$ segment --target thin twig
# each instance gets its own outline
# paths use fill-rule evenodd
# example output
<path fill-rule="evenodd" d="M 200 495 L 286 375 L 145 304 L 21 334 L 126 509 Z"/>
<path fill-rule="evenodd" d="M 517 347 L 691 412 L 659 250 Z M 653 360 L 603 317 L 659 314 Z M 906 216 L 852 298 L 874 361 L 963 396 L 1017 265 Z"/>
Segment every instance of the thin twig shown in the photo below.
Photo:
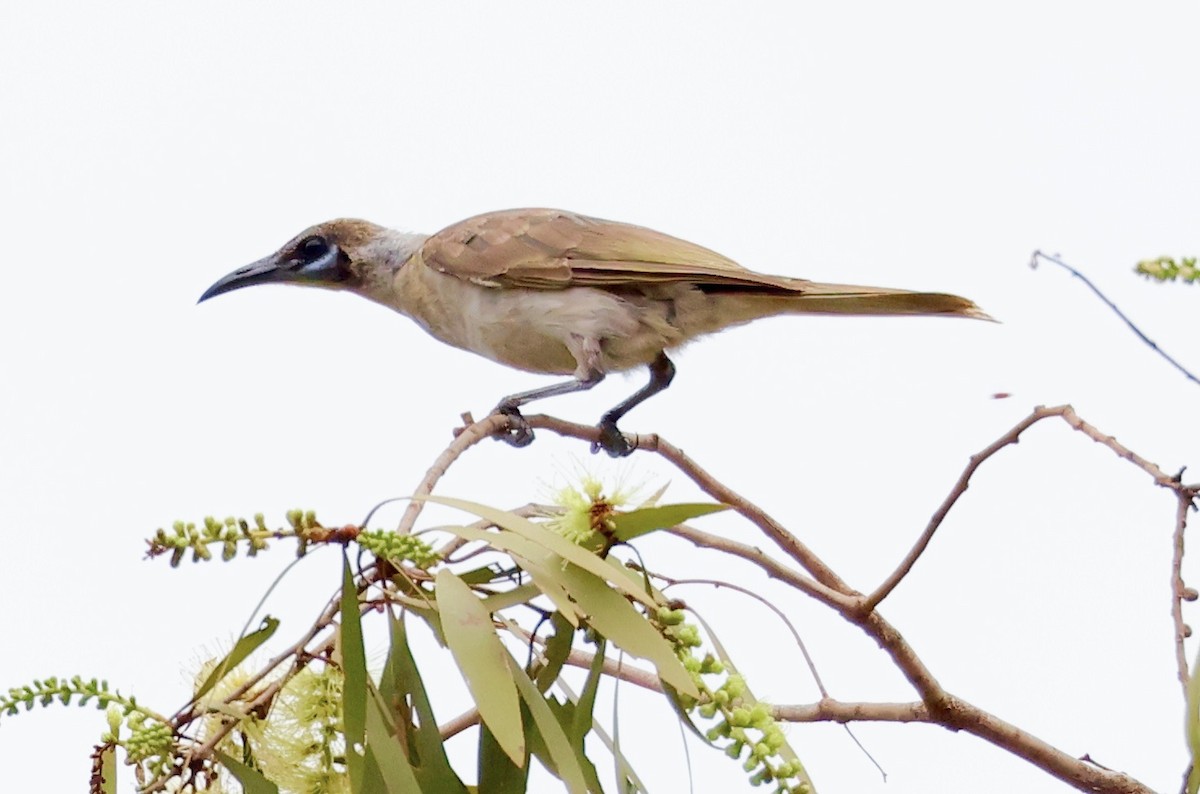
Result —
<path fill-rule="evenodd" d="M 478 724 L 480 720 L 480 715 L 477 708 L 471 708 L 439 726 L 439 733 L 442 739 L 446 740 Z"/>
<path fill-rule="evenodd" d="M 659 573 L 651 573 L 652 576 L 667 583 L 662 589 L 664 593 L 670 587 L 681 585 L 708 585 L 718 589 L 726 588 L 750 597 L 774 613 L 789 630 L 804 659 L 815 684 L 823 698 L 829 698 L 829 693 L 805 644 L 797 629 L 783 611 L 762 596 L 748 589 L 727 581 L 703 578 L 687 578 L 675 579 Z"/>
<path fill-rule="evenodd" d="M 699 547 L 725 552 L 749 561 L 759 567 L 770 577 L 785 583 L 824 604 L 840 611 L 857 609 L 858 603 L 856 599 L 829 589 L 798 571 L 794 571 L 756 547 L 685 525 L 680 525 L 662 530 L 687 540 Z"/>
<path fill-rule="evenodd" d="M 1059 257 L 1047 254 L 1039 250 L 1034 250 L 1029 266 L 1036 269 L 1039 259 L 1053 263 L 1065 269 L 1075 277 L 1079 279 L 1130 328 L 1135 335 L 1189 380 L 1200 386 L 1200 380 L 1179 362 L 1164 351 L 1152 340 L 1081 272 L 1066 263 Z"/>
<path fill-rule="evenodd" d="M 1190 635 L 1190 630 L 1183 618 L 1183 601 L 1189 594 L 1182 577 L 1182 566 L 1184 555 L 1184 540 L 1188 514 L 1194 505 L 1194 495 L 1180 493 L 1178 497 L 1175 526 L 1173 535 L 1172 576 L 1172 613 L 1175 637 L 1175 653 L 1179 679 L 1185 700 L 1187 699 L 1190 675 L 1185 649 L 1185 640 Z"/>
<path fill-rule="evenodd" d="M 1179 478 L 1170 476 L 1155 464 L 1136 454 L 1112 437 L 1103 433 L 1079 417 L 1069 404 L 1051 407 L 1039 406 L 1031 413 L 993 443 L 971 457 L 967 466 L 922 533 L 896 569 L 865 600 L 865 607 L 872 610 L 890 593 L 911 570 L 952 508 L 967 489 L 971 478 L 980 465 L 1005 447 L 1019 442 L 1021 434 L 1035 424 L 1047 418 L 1059 417 L 1071 427 L 1111 450 L 1120 457 L 1130 462 L 1151 476 L 1157 485 L 1179 493 L 1190 491 L 1190 486 L 1181 485 Z"/>
<path fill-rule="evenodd" d="M 727 581 L 711 579 L 673 579 L 660 573 L 652 573 L 654 577 L 667 582 L 667 586 L 662 588 L 664 594 L 668 587 L 679 585 L 709 585 L 718 589 L 726 588 L 750 597 L 774 613 L 784 624 L 792 635 L 795 643 L 804 659 L 822 699 L 829 699 L 830 695 L 811 655 L 797 628 L 781 609 L 762 596 L 748 589 Z M 858 738 L 848 723 L 843 723 L 842 727 L 851 740 L 879 772 L 886 783 L 887 773 L 879 762 Z"/>
<path fill-rule="evenodd" d="M 1021 421 L 1007 433 L 980 452 L 972 456 L 954 486 L 930 519 L 925 529 L 896 569 L 867 597 L 865 605 L 867 609 L 872 610 L 887 597 L 910 571 L 929 544 L 933 536 L 957 501 L 966 491 L 972 476 L 982 463 L 1010 444 L 1018 443 L 1020 434 L 1034 424 L 1044 418 L 1035 412 Z"/>
<path fill-rule="evenodd" d="M 477 422 L 472 423 L 463 428 L 430 467 L 422 480 L 412 494 L 417 497 L 426 496 L 430 494 L 438 481 L 455 461 L 468 449 L 483 440 L 495 435 L 508 427 L 508 416 L 493 414 Z M 397 527 L 397 534 L 407 534 L 411 532 L 425 504 L 423 499 L 414 499 L 407 507 Z"/>

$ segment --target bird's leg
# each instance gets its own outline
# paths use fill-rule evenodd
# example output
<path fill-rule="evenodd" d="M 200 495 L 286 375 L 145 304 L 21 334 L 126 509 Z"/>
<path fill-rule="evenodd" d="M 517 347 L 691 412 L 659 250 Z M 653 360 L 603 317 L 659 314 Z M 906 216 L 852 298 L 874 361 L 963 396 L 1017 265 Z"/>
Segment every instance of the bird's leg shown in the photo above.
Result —
<path fill-rule="evenodd" d="M 642 388 L 603 415 L 598 425 L 600 439 L 591 446 L 593 454 L 603 448 L 611 457 L 624 457 L 634 450 L 616 425 L 617 421 L 633 408 L 652 396 L 666 389 L 673 379 L 676 371 L 674 365 L 662 351 L 649 365 L 650 381 Z"/>
<path fill-rule="evenodd" d="M 510 429 L 505 435 L 496 437 L 516 447 L 522 447 L 531 443 L 534 437 L 532 430 L 520 412 L 520 406 L 539 399 L 590 389 L 604 379 L 605 373 L 599 369 L 585 369 L 577 372 L 572 380 L 507 396 L 499 402 L 494 412 L 509 417 Z"/>

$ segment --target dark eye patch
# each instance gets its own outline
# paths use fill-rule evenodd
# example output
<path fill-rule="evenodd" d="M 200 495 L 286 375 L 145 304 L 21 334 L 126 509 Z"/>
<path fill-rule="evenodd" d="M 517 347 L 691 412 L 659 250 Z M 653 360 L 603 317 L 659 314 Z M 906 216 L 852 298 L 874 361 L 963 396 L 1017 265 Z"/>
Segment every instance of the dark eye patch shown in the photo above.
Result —
<path fill-rule="evenodd" d="M 299 243 L 297 247 L 297 252 L 302 260 L 306 263 L 310 263 L 315 261 L 328 253 L 330 247 L 328 242 L 323 236 L 315 235 L 306 238 Z"/>

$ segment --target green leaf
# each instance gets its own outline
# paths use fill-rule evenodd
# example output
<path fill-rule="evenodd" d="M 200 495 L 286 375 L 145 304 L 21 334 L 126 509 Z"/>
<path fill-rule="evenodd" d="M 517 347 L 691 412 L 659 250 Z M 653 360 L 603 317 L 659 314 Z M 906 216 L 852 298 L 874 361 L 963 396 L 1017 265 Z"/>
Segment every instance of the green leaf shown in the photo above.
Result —
<path fill-rule="evenodd" d="M 477 584 L 482 584 L 507 578 L 513 573 L 513 569 L 500 569 L 495 565 L 490 564 L 469 571 L 457 573 L 458 577 L 464 582 L 470 585 Z"/>
<path fill-rule="evenodd" d="M 117 773 L 115 751 L 115 744 L 107 743 L 98 748 L 99 758 L 99 764 L 98 777 L 93 777 L 93 785 L 90 790 L 91 794 L 117 794 Z"/>
<path fill-rule="evenodd" d="M 483 598 L 484 607 L 490 613 L 495 613 L 516 605 L 526 603 L 543 593 L 536 585 L 528 584 L 513 588 L 509 590 L 491 594 Z"/>
<path fill-rule="evenodd" d="M 631 585 L 627 578 L 613 577 L 612 572 L 598 556 L 572 543 L 561 536 L 529 520 L 506 511 L 499 510 L 468 501 L 431 495 L 424 497 L 426 500 L 460 509 L 483 518 L 552 552 L 581 568 L 611 583 L 651 609 L 658 607 L 643 591 Z M 492 543 L 498 547 L 503 547 L 498 543 Z"/>
<path fill-rule="evenodd" d="M 258 630 L 240 638 L 229 653 L 217 664 L 209 675 L 196 691 L 193 700 L 198 700 L 210 691 L 231 671 L 235 668 L 274 634 L 279 625 L 279 620 L 269 616 L 265 616 Z"/>
<path fill-rule="evenodd" d="M 591 573 L 569 565 L 563 572 L 571 594 L 589 616 L 589 623 L 600 633 L 631 655 L 646 659 L 655 665 L 660 678 L 677 689 L 698 698 L 699 691 L 690 675 L 676 656 L 673 648 L 660 634 L 656 628 L 623 597 Z"/>
<path fill-rule="evenodd" d="M 373 765 L 386 794 L 405 794 L 422 791 L 405 747 L 388 725 L 388 709 L 378 691 L 371 685 L 369 702 L 366 715 L 366 758 L 368 769 Z"/>
<path fill-rule="evenodd" d="M 606 642 L 601 639 L 596 646 L 595 654 L 582 690 L 575 706 L 572 722 L 570 729 L 570 734 L 578 750 L 582 753 L 584 740 L 594 721 L 593 715 L 595 701 L 602 676 L 605 658 Z"/>
<path fill-rule="evenodd" d="M 362 759 L 362 777 L 361 782 L 356 788 L 352 782 L 351 789 L 351 794 L 400 794 L 399 790 L 394 793 L 384 779 L 379 762 L 379 757 L 369 745 L 363 748 Z"/>
<path fill-rule="evenodd" d="M 528 786 L 528 745 L 521 764 L 514 763 L 500 745 L 494 733 L 488 729 L 487 724 L 481 724 L 478 754 L 479 781 L 476 791 L 491 794 L 524 794 Z"/>
<path fill-rule="evenodd" d="M 390 617 L 390 651 L 381 674 L 378 692 L 378 703 L 388 710 L 398 744 L 415 770 L 422 791 L 445 793 L 467 791 L 449 763 L 438 725 L 419 672 L 407 643 L 406 626 L 403 618 Z M 415 728 L 412 712 L 416 713 Z"/>
<path fill-rule="evenodd" d="M 558 677 L 571 650 L 575 632 L 575 628 L 561 612 L 556 612 L 551 618 L 551 623 L 555 630 L 554 635 L 547 641 L 544 651 L 545 663 L 537 673 L 536 681 L 539 691 L 546 692 Z"/>
<path fill-rule="evenodd" d="M 508 655 L 496 633 L 490 614 L 470 588 L 447 569 L 441 568 L 436 577 L 436 595 L 443 630 L 449 647 L 471 692 L 483 722 L 491 731 L 507 756 L 520 767 L 525 761 L 525 747 L 518 694 L 508 669 Z"/>
<path fill-rule="evenodd" d="M 442 529 L 466 539 L 484 542 L 510 554 L 519 565 L 529 576 L 545 596 L 577 627 L 580 623 L 578 610 L 568 597 L 555 572 L 563 566 L 562 558 L 547 551 L 533 542 L 508 531 L 485 531 L 470 527 L 443 527 Z"/>
<path fill-rule="evenodd" d="M 364 774 L 363 757 L 359 751 L 364 745 L 367 697 L 367 675 L 358 594 L 347 556 L 343 552 L 343 579 L 339 633 L 343 680 L 343 717 L 346 746 L 345 756 L 352 792 L 364 791 Z"/>
<path fill-rule="evenodd" d="M 233 758 L 220 750 L 214 750 L 216 757 L 221 764 L 240 784 L 245 794 L 279 794 L 278 787 L 263 776 L 261 772 Z"/>
<path fill-rule="evenodd" d="M 569 699 L 561 703 L 557 698 L 547 697 L 546 702 L 559 724 L 568 735 L 568 739 L 575 741 L 570 733 L 576 712 L 576 704 Z M 592 761 L 587 757 L 581 741 L 575 744 L 576 756 L 582 769 L 589 791 L 593 794 L 604 794 L 604 789 Z M 539 759 L 546 763 L 548 762 L 542 757 L 548 754 L 543 741 L 541 748 L 543 755 L 539 755 Z M 569 687 L 561 686 L 564 692 L 570 698 Z"/>
<path fill-rule="evenodd" d="M 539 589 L 554 605 L 561 616 L 575 628 L 578 628 L 582 616 L 577 606 L 570 599 L 561 580 L 559 573 L 565 563 L 561 557 L 549 553 L 545 559 L 547 564 L 536 562 L 520 556 L 513 557 L 527 573 Z"/>
<path fill-rule="evenodd" d="M 623 785 L 618 784 L 618 790 L 627 794 L 647 791 L 646 787 L 639 778 L 613 738 L 609 736 L 601 723 L 593 718 L 590 734 L 600 741 L 613 755 L 625 779 Z M 589 783 L 597 793 L 604 792 L 594 766 L 585 757 L 585 772 L 588 776 Z M 569 724 L 563 721 L 569 719 L 573 722 L 574 709 L 579 707 L 573 702 L 567 702 L 555 710 L 561 724 Z M 558 687 L 573 701 L 581 701 L 581 697 L 575 694 L 565 682 L 559 680 Z"/>
<path fill-rule="evenodd" d="M 614 515 L 612 519 L 614 526 L 614 534 L 619 540 L 627 541 L 650 532 L 675 526 L 693 518 L 730 509 L 728 505 L 707 503 L 685 503 L 664 506 L 650 507 Z"/>
<path fill-rule="evenodd" d="M 542 694 L 512 657 L 506 654 L 511 675 L 553 762 L 555 772 L 572 794 L 587 794 L 588 788 L 584 771 L 569 738 Z"/>

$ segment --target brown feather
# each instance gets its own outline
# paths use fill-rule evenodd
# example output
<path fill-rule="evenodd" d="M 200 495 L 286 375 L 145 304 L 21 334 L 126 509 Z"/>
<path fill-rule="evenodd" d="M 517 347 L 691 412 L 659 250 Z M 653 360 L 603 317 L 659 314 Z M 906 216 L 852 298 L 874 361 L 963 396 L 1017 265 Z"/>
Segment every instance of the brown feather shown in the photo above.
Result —
<path fill-rule="evenodd" d="M 954 314 L 990 319 L 970 301 L 950 295 L 874 287 L 822 283 L 796 278 L 756 273 L 707 248 L 644 227 L 600 219 L 554 209 L 515 209 L 484 214 L 459 222 L 428 238 L 418 256 L 429 268 L 473 282 L 501 288 L 552 290 L 580 287 L 626 290 L 685 282 L 706 292 L 742 293 L 766 299 L 773 295 L 787 302 L 780 312 L 875 314 Z"/>

